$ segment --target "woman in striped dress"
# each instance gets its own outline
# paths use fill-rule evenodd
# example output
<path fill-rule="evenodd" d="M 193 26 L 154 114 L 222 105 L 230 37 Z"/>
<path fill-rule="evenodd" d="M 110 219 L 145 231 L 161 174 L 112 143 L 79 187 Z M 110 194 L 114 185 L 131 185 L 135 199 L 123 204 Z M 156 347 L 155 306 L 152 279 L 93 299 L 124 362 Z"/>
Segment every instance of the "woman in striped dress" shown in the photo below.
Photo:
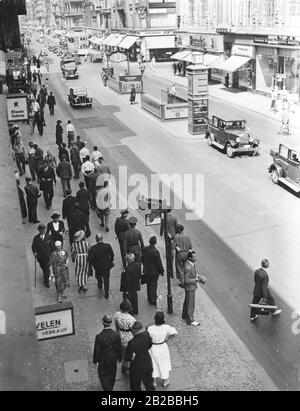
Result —
<path fill-rule="evenodd" d="M 88 289 L 86 285 L 87 283 L 89 265 L 88 256 L 90 246 L 89 242 L 85 239 L 85 232 L 82 230 L 75 233 L 74 240 L 72 247 L 72 259 L 75 264 L 75 277 L 77 281 L 79 294 L 81 291 L 86 292 Z"/>

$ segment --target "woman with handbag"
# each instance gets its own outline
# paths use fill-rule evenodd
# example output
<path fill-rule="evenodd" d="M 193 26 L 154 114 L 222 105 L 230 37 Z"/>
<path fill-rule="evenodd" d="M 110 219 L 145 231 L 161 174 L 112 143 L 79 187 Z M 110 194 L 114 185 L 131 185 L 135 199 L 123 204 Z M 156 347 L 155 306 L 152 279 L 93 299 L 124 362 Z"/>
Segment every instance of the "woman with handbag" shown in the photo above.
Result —
<path fill-rule="evenodd" d="M 133 335 L 131 330 L 133 325 L 136 321 L 135 317 L 129 314 L 132 310 L 132 304 L 127 299 L 120 304 L 120 311 L 117 312 L 114 317 L 115 327 L 120 336 L 121 341 L 122 345 L 122 372 L 127 373 L 128 368 L 128 364 L 124 358 L 126 349 L 129 341 L 133 339 Z"/>

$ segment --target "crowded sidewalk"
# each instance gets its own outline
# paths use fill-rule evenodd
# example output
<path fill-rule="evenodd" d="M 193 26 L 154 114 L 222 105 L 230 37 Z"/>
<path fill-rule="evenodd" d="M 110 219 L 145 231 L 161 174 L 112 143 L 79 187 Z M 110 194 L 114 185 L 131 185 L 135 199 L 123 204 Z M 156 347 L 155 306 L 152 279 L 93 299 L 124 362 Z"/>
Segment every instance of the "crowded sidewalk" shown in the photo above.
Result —
<path fill-rule="evenodd" d="M 239 339 L 203 290 L 199 287 L 196 296 L 196 315 L 201 324 L 198 328 L 188 327 L 181 319 L 181 310 L 184 294 L 175 281 L 173 283 L 173 292 L 174 314 L 166 317 L 167 323 L 177 328 L 178 334 L 170 345 L 171 358 L 173 369 L 171 373 L 169 390 L 276 390 L 272 382 Z M 119 215 L 119 210 L 112 210 L 110 217 L 110 232 L 104 234 L 104 240 L 112 245 L 116 256 L 115 267 L 111 272 L 111 283 L 109 300 L 105 299 L 98 289 L 95 278 L 90 278 L 88 284 L 89 290 L 84 294 L 78 295 L 74 277 L 74 266 L 70 263 L 71 288 L 67 294 L 67 302 L 71 300 L 74 306 L 75 324 L 75 335 L 57 340 L 40 342 L 41 377 L 43 390 L 100 390 L 96 367 L 91 363 L 95 336 L 102 328 L 101 319 L 105 313 L 113 315 L 118 309 L 122 297 L 120 291 L 120 274 L 122 270 L 121 258 L 112 227 L 115 220 Z M 46 154 L 48 148 L 57 158 L 57 150 L 55 142 L 55 124 L 57 119 L 61 119 L 65 129 L 68 119 L 58 103 L 55 110 L 55 116 L 50 116 L 47 109 L 45 113 L 46 126 L 43 136 L 36 134 L 31 137 L 28 124 L 20 123 L 20 130 L 23 142 L 27 149 L 29 141 L 40 145 Z M 34 306 L 40 306 L 56 304 L 56 293 L 53 285 L 49 290 L 42 285 L 42 275 L 38 267 L 37 273 L 38 277 L 37 287 L 34 291 Z M 47 210 L 42 199 L 39 200 L 38 219 L 46 224 L 50 221 L 50 215 L 54 212 L 61 214 L 61 206 L 63 198 L 61 186 L 57 183 L 51 211 Z M 34 260 L 30 247 L 33 236 L 37 233 L 35 225 L 25 223 L 21 228 L 24 232 L 31 277 L 31 284 L 34 285 Z M 145 325 L 152 324 L 155 310 L 147 304 L 146 290 L 143 286 L 139 296 L 140 313 L 137 318 Z M 145 226 L 139 213 L 130 209 L 130 215 L 139 219 L 137 228 L 141 231 L 146 245 L 151 235 L 157 235 L 155 230 Z M 167 312 L 166 302 L 167 298 L 166 275 L 159 280 L 160 308 Z M 129 379 L 122 374 L 119 366 L 115 390 L 129 390 Z M 95 236 L 100 231 L 97 215 L 92 213 L 90 219 L 91 234 L 90 241 L 93 245 Z M 71 186 L 74 195 L 78 189 L 79 180 L 72 180 Z M 160 239 L 158 247 L 164 261 L 163 243 Z M 87 147 L 91 150 L 95 142 L 87 141 Z M 85 129 L 78 130 L 84 142 Z M 10 164 L 11 172 L 14 172 L 15 165 L 11 159 Z M 23 175 L 20 179 L 22 189 L 25 183 Z M 9 139 L 7 134 L 7 146 L 9 151 Z M 158 385 L 157 390 L 163 390 L 162 386 Z M 26 165 L 26 175 L 30 174 Z M 98 144 L 100 151 L 102 144 Z M 66 242 L 69 253 L 68 240 Z M 99 132 L 101 142 L 101 130 Z M 64 132 L 64 142 L 66 137 Z"/>

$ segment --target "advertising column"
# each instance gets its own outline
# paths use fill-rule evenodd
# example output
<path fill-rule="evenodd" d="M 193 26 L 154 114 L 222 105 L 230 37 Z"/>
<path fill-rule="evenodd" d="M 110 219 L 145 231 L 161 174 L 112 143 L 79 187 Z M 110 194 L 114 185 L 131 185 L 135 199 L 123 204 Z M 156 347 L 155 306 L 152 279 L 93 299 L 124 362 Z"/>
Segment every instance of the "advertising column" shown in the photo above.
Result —
<path fill-rule="evenodd" d="M 187 70 L 188 76 L 188 89 L 189 111 L 188 130 L 190 134 L 195 135 L 200 135 L 205 134 L 207 130 L 208 108 L 208 67 L 201 65 L 190 66 Z"/>

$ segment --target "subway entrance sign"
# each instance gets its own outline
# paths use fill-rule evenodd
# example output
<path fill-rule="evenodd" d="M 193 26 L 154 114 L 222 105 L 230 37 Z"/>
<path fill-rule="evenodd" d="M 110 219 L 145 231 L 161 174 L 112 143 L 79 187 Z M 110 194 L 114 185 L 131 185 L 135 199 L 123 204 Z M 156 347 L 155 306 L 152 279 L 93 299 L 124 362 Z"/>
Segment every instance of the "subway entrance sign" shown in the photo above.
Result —
<path fill-rule="evenodd" d="M 35 308 L 35 319 L 37 338 L 39 341 L 68 336 L 76 334 L 75 333 L 73 307 L 72 302 L 66 302 L 68 303 L 54 305 L 50 306 L 40 307 Z"/>

